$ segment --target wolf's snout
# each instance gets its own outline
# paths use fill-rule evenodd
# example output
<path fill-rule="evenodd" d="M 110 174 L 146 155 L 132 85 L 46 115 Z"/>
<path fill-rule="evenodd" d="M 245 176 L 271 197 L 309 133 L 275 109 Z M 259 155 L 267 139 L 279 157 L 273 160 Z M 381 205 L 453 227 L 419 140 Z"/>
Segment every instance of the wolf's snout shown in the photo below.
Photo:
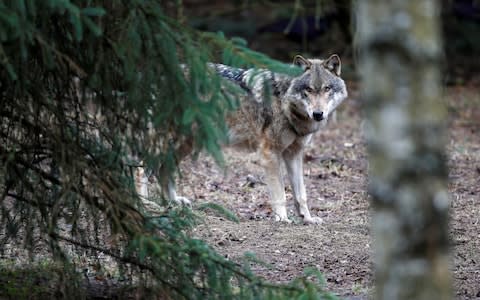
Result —
<path fill-rule="evenodd" d="M 314 111 L 313 113 L 313 117 L 315 121 L 322 121 L 323 119 L 323 112 Z"/>

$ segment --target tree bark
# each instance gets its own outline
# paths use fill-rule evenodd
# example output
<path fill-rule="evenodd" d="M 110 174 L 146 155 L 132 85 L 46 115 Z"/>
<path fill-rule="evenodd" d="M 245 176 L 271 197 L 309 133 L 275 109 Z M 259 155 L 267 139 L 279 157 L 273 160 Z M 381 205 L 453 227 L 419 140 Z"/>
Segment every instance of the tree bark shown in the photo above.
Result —
<path fill-rule="evenodd" d="M 447 170 L 445 150 L 446 140 L 445 131 L 446 109 L 442 99 L 439 63 L 442 56 L 442 48 L 439 31 L 439 0 L 422 0 L 410 1 L 358 0 L 356 4 L 357 43 L 359 58 L 359 72 L 361 76 L 366 119 L 364 128 L 369 152 L 369 188 L 374 212 L 372 222 L 375 250 L 374 256 L 377 299 L 449 299 L 451 295 L 448 248 L 448 212 L 450 205 L 447 189 Z"/>

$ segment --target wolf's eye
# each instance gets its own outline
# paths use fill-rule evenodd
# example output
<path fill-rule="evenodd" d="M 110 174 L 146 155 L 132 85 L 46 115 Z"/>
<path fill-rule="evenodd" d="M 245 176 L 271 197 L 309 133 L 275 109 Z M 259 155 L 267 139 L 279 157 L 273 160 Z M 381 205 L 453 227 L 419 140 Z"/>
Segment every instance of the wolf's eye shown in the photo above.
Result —
<path fill-rule="evenodd" d="M 305 89 L 304 89 L 302 94 L 303 94 L 304 97 L 306 97 L 310 94 L 313 93 L 313 89 L 310 87 L 305 87 Z"/>
<path fill-rule="evenodd" d="M 309 94 L 311 94 L 313 91 L 313 89 L 309 87 L 305 87 L 305 88 L 302 93 L 303 97 L 307 98 Z"/>
<path fill-rule="evenodd" d="M 324 86 L 323 89 L 324 92 L 329 92 L 331 89 L 331 87 L 329 86 Z"/>

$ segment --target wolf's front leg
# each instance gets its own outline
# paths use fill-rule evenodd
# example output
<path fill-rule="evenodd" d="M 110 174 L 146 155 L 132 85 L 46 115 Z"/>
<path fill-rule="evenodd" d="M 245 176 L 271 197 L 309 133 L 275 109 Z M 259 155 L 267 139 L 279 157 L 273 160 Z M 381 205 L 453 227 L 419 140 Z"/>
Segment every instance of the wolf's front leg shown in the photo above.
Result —
<path fill-rule="evenodd" d="M 282 173 L 281 166 L 281 161 L 279 155 L 273 152 L 268 149 L 263 149 L 262 154 L 262 164 L 265 169 L 265 173 L 266 183 L 268 187 L 272 209 L 275 216 L 275 220 L 289 223 L 292 221 L 288 219 L 286 207 L 286 200 Z"/>
<path fill-rule="evenodd" d="M 303 151 L 299 150 L 294 152 L 290 152 L 287 150 L 283 155 L 290 182 L 292 187 L 295 204 L 296 209 L 298 214 L 303 217 L 304 223 L 311 224 L 320 224 L 322 221 L 322 219 L 318 217 L 312 217 L 308 208 L 306 191 L 303 176 Z"/>

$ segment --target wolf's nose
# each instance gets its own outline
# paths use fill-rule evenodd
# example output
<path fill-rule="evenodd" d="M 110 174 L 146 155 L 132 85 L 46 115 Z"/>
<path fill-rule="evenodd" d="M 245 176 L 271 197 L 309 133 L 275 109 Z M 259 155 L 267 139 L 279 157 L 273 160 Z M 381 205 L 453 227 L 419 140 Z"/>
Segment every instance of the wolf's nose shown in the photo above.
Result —
<path fill-rule="evenodd" d="M 323 119 L 323 112 L 320 112 L 317 111 L 313 112 L 313 117 L 315 121 L 322 121 Z"/>

